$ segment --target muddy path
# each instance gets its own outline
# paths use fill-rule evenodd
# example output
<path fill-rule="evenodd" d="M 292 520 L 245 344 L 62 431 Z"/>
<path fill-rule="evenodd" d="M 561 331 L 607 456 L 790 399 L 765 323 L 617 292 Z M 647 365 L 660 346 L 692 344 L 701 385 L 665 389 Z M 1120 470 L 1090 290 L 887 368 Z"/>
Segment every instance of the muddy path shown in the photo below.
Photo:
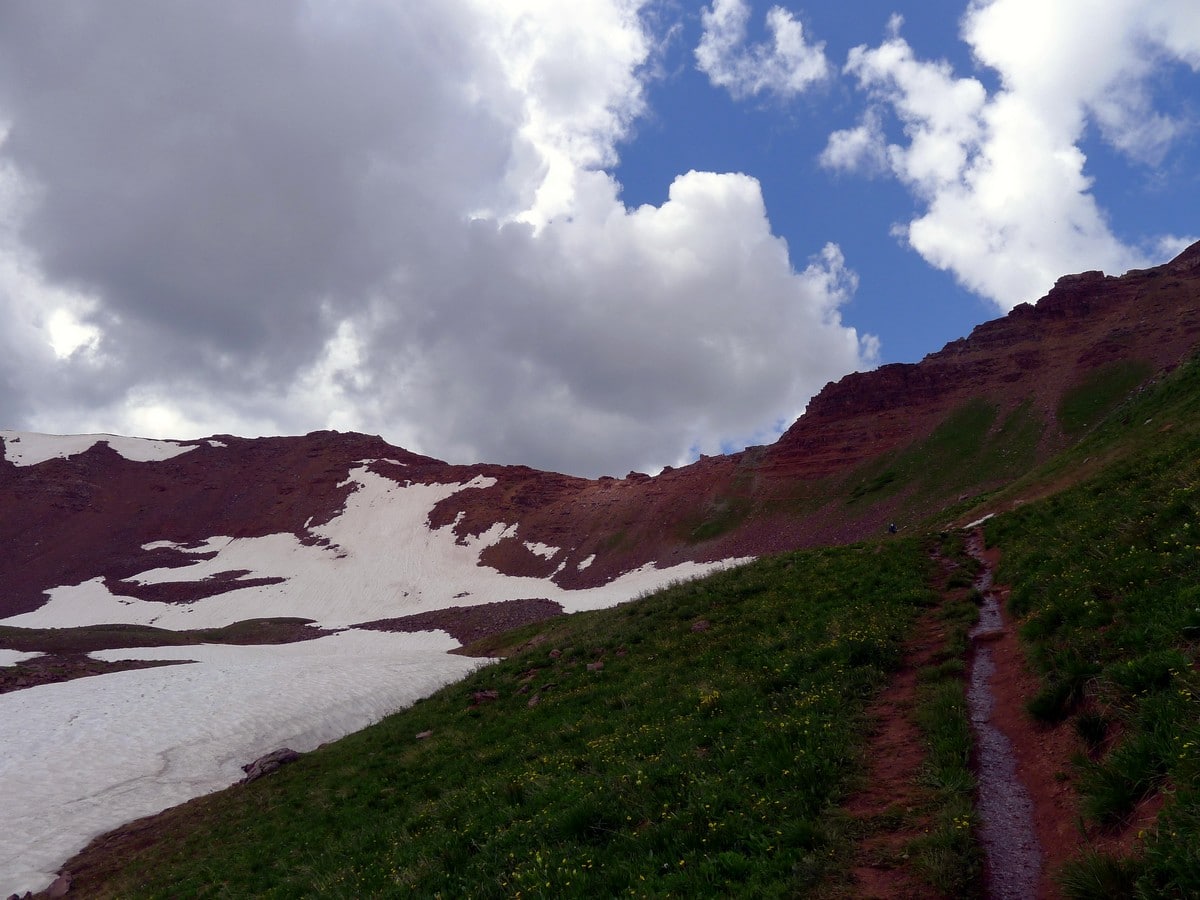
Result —
<path fill-rule="evenodd" d="M 865 711 L 872 730 L 863 755 L 864 770 L 861 783 L 842 808 L 857 842 L 850 862 L 847 883 L 828 893 L 828 897 L 849 900 L 929 900 L 960 895 L 934 888 L 920 846 L 936 828 L 940 805 L 936 790 L 924 780 L 929 758 L 928 744 L 917 719 L 923 680 L 935 666 L 954 656 L 949 640 L 952 633 L 963 627 L 944 615 L 946 605 L 965 602 L 971 593 L 958 562 L 933 550 L 930 586 L 944 601 L 930 606 L 917 617 L 905 642 L 901 665 L 891 674 L 888 684 Z"/>
<path fill-rule="evenodd" d="M 1055 877 L 1062 865 L 1091 840 L 1081 832 L 1070 759 L 1082 749 L 1069 725 L 1050 727 L 1038 724 L 1026 712 L 1025 703 L 1040 689 L 1040 681 L 1027 664 L 1017 633 L 1005 610 L 1009 588 L 993 582 L 999 551 L 985 548 L 981 530 L 968 535 L 966 550 L 982 565 L 973 586 L 983 598 L 979 620 L 970 632 L 965 690 L 974 739 L 972 765 L 977 781 L 978 838 L 985 855 L 983 890 L 985 897 L 1057 900 L 1063 895 Z M 947 636 L 946 623 L 933 608 L 918 618 L 905 648 L 904 663 L 867 712 L 875 726 L 866 754 L 865 784 L 843 807 L 860 837 L 850 876 L 849 898 L 926 898 L 938 896 L 915 869 L 908 850 L 931 825 L 927 794 L 918 781 L 927 752 L 913 716 L 922 668 L 934 661 Z M 958 568 L 951 560 L 935 556 L 942 570 L 937 588 L 947 602 L 966 598 L 971 589 L 949 587 L 948 580 Z"/>
<path fill-rule="evenodd" d="M 1042 867 L 1042 853 L 1035 826 L 1031 796 L 1019 774 L 1013 744 L 996 719 L 996 701 L 992 686 L 998 674 L 993 644 L 1007 636 L 1008 631 L 997 592 L 993 588 L 993 569 L 984 555 L 982 535 L 977 531 L 969 538 L 968 551 L 983 565 L 974 585 L 982 597 L 979 620 L 970 632 L 972 649 L 967 688 L 967 700 L 975 742 L 974 761 L 977 783 L 977 807 L 980 819 L 979 837 L 985 856 L 986 896 L 1003 900 L 1037 897 Z"/>
<path fill-rule="evenodd" d="M 1033 897 L 1055 900 L 1063 895 L 1055 876 L 1063 864 L 1072 857 L 1086 840 L 1079 827 L 1079 816 L 1070 760 L 1083 748 L 1068 725 L 1050 727 L 1035 722 L 1025 709 L 1027 701 L 1039 691 L 1040 681 L 1028 665 L 1015 628 L 1005 609 L 1008 587 L 993 583 L 999 552 L 985 547 L 982 531 L 976 528 L 968 537 L 967 549 L 983 566 L 976 585 L 984 599 L 979 622 L 972 632 L 972 657 L 969 671 L 968 700 L 976 736 L 977 805 L 983 825 L 979 832 L 986 856 L 985 874 L 988 897 Z"/>

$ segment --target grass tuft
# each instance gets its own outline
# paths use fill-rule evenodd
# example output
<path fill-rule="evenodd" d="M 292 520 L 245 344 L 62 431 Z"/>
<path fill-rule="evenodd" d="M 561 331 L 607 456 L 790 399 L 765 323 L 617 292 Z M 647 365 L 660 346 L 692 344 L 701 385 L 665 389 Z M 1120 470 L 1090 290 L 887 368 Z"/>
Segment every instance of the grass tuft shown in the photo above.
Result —
<path fill-rule="evenodd" d="M 1113 898 L 1132 897 L 1136 895 L 1136 883 L 1140 867 L 1136 862 L 1127 858 L 1094 851 L 1088 851 L 1064 867 L 1058 879 L 1064 894 L 1070 900 L 1113 900 Z"/>

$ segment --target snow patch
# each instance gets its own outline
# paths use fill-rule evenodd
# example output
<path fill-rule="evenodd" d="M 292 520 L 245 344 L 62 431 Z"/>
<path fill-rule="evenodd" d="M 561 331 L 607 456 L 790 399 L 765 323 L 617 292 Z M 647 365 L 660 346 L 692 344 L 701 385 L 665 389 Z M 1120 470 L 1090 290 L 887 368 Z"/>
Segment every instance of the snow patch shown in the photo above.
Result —
<path fill-rule="evenodd" d="M 447 653 L 458 644 L 444 633 L 397 634 L 351 631 L 299 643 L 264 646 L 209 645 L 101 651 L 92 655 L 105 659 L 197 660 L 196 664 L 125 671 L 0 694 L 0 794 L 4 799 L 5 828 L 0 829 L 0 896 L 43 889 L 55 878 L 55 870 L 93 837 L 127 822 L 232 784 L 242 776 L 240 766 L 284 745 L 302 752 L 361 729 L 464 676 L 481 662 Z"/>
<path fill-rule="evenodd" d="M 577 569 L 581 571 L 591 566 L 596 559 L 596 555 L 592 554 L 578 564 Z"/>
<path fill-rule="evenodd" d="M 554 547 L 538 542 L 524 542 L 524 546 L 532 553 L 541 557 L 548 561 L 554 557 L 560 550 L 560 548 Z"/>
<path fill-rule="evenodd" d="M 194 450 L 195 446 L 184 446 L 177 442 L 127 437 L 105 434 L 75 435 L 58 435 L 0 430 L 0 438 L 4 441 L 5 459 L 18 466 L 31 466 L 56 458 L 66 458 L 86 451 L 98 443 L 103 442 L 126 459 L 142 462 L 166 460 Z"/>
<path fill-rule="evenodd" d="M 963 526 L 963 530 L 968 530 L 973 529 L 994 518 L 995 514 L 994 513 L 990 513 L 974 521 Z"/>
<path fill-rule="evenodd" d="M 20 663 L 37 657 L 44 654 L 37 652 L 27 652 L 8 649 L 0 648 L 0 667 L 14 666 Z"/>
<path fill-rule="evenodd" d="M 364 468 L 353 470 L 349 479 L 357 485 L 341 515 L 309 533 L 327 543 L 303 543 L 291 532 L 250 538 L 212 537 L 197 546 L 175 548 L 192 555 L 216 554 L 184 567 L 155 568 L 130 579 L 142 584 L 193 582 L 233 570 L 247 570 L 246 578 L 283 578 L 282 583 L 234 589 L 186 604 L 155 602 L 112 594 L 101 578 L 49 590 L 49 601 L 39 609 L 3 620 L 4 624 L 22 627 L 65 627 L 105 623 L 150 624 L 173 629 L 223 626 L 252 617 L 296 616 L 311 619 L 324 627 L 339 628 L 367 621 L 459 605 L 469 596 L 469 606 L 519 597 L 540 596 L 560 603 L 568 611 L 609 607 L 674 580 L 695 577 L 734 560 L 723 563 L 684 563 L 665 570 L 649 564 L 598 587 L 566 591 L 547 579 L 505 575 L 478 562 L 481 551 L 516 532 L 516 524 L 497 523 L 478 535 L 456 538 L 452 526 L 430 530 L 427 518 L 437 503 L 459 491 L 494 483 L 494 479 L 475 479 L 465 484 L 400 485 Z"/>

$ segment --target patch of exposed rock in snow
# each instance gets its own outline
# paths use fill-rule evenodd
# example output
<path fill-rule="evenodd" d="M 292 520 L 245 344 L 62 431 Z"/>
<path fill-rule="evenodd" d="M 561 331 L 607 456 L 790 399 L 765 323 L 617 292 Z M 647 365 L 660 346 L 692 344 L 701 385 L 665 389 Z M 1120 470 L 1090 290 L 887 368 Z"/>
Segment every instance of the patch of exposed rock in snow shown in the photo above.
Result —
<path fill-rule="evenodd" d="M 172 458 L 196 449 L 194 445 L 182 445 L 177 442 L 101 434 L 79 435 L 58 435 L 0 430 L 0 438 L 4 441 L 5 459 L 18 466 L 31 466 L 55 458 L 66 458 L 86 451 L 99 442 L 105 442 L 115 451 L 127 459 L 134 461 L 160 461 Z"/>
<path fill-rule="evenodd" d="M 27 660 L 35 658 L 43 654 L 36 652 L 26 652 L 8 649 L 0 648 L 0 667 L 14 666 Z"/>
<path fill-rule="evenodd" d="M 270 646 L 186 646 L 103 651 L 92 655 L 104 659 L 191 659 L 194 665 L 131 670 L 0 694 L 0 787 L 5 823 L 0 832 L 0 896 L 45 889 L 62 863 L 95 836 L 127 822 L 227 786 L 242 778 L 240 766 L 284 745 L 303 752 L 360 729 L 467 674 L 481 662 L 446 653 L 458 644 L 442 633 L 396 634 L 353 630 L 310 641 Z"/>
<path fill-rule="evenodd" d="M 4 624 L 22 627 L 62 627 L 107 623 L 142 624 L 177 629 L 219 627 L 254 617 L 290 616 L 308 618 L 325 627 L 335 628 L 458 605 L 473 605 L 534 595 L 559 602 L 568 612 L 612 606 L 667 583 L 705 574 L 722 563 L 685 563 L 661 570 L 651 563 L 598 587 L 567 591 L 547 579 L 506 575 L 478 563 L 481 551 L 514 533 L 516 526 L 497 523 L 479 535 L 457 538 L 452 526 L 429 529 L 428 515 L 438 502 L 460 491 L 491 486 L 495 479 L 477 478 L 465 484 L 401 485 L 359 467 L 350 476 L 357 486 L 341 515 L 309 532 L 322 543 L 303 542 L 290 532 L 251 538 L 212 537 L 200 545 L 186 548 L 158 541 L 146 547 L 171 546 L 198 557 L 192 566 L 152 569 L 133 577 L 142 584 L 198 581 L 230 570 L 246 570 L 245 579 L 271 577 L 286 579 L 278 584 L 240 588 L 185 604 L 147 601 L 111 593 L 101 578 L 49 590 L 50 600 L 39 609 L 3 620 Z M 210 560 L 199 555 L 216 553 Z"/>

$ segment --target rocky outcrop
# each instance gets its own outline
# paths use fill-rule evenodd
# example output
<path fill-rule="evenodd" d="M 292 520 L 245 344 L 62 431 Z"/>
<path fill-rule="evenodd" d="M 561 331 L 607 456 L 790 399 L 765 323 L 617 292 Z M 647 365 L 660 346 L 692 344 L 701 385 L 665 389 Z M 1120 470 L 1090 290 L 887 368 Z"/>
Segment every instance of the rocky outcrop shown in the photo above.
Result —
<path fill-rule="evenodd" d="M 852 374 L 827 386 L 811 401 L 806 411 L 769 451 L 763 468 L 781 477 L 815 478 L 847 470 L 874 456 L 930 434 L 949 411 L 971 398 L 986 398 L 1004 410 L 1026 400 L 1033 401 L 1050 420 L 1064 392 L 1082 380 L 1090 370 L 1117 359 L 1143 361 L 1154 371 L 1172 367 L 1200 346 L 1200 244 L 1196 244 L 1167 265 L 1114 277 L 1095 271 L 1061 277 L 1047 295 L 1035 304 L 1020 304 L 1006 316 L 980 325 L 967 337 L 952 342 L 916 364 L 890 364 L 869 372 Z"/>

